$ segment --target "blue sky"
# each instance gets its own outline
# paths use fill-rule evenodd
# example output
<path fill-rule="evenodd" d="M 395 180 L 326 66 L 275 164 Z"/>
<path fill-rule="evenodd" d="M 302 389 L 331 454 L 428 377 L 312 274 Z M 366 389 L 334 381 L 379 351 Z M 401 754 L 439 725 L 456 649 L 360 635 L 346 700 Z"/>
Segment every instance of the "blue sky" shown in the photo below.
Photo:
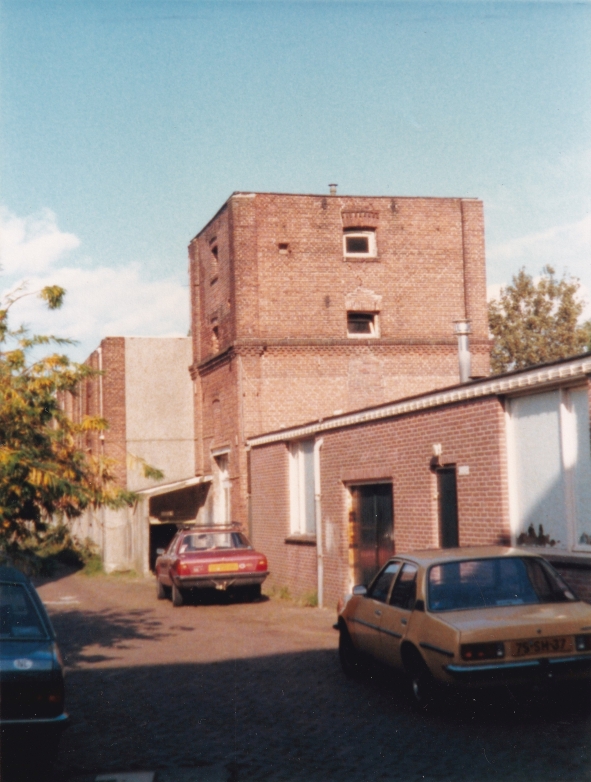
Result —
<path fill-rule="evenodd" d="M 591 4 L 559 2 L 326 2 L 158 0 L 0 0 L 1 189 L 3 290 L 26 278 L 33 287 L 55 281 L 68 289 L 67 304 L 60 313 L 45 314 L 32 301 L 19 304 L 14 317 L 81 341 L 72 354 L 82 360 L 105 335 L 186 335 L 188 326 L 187 244 L 234 190 L 327 193 L 329 182 L 338 182 L 340 194 L 480 197 L 485 203 L 488 281 L 493 291 L 523 265 L 535 275 L 546 262 L 578 276 L 591 299 Z"/>

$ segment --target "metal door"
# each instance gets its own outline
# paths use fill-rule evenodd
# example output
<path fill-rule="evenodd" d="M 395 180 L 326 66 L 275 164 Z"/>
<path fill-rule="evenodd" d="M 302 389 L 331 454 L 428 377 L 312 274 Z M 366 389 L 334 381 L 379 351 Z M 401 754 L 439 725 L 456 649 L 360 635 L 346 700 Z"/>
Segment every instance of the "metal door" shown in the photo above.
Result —
<path fill-rule="evenodd" d="M 440 534 L 441 547 L 446 548 L 457 547 L 459 544 L 458 521 L 457 491 L 456 472 L 455 467 L 442 468 L 437 471 L 439 506 Z"/>
<path fill-rule="evenodd" d="M 367 585 L 376 573 L 394 553 L 393 534 L 393 505 L 391 484 L 372 484 L 358 486 L 351 489 L 353 495 L 352 544 L 354 551 L 353 563 L 355 583 Z"/>

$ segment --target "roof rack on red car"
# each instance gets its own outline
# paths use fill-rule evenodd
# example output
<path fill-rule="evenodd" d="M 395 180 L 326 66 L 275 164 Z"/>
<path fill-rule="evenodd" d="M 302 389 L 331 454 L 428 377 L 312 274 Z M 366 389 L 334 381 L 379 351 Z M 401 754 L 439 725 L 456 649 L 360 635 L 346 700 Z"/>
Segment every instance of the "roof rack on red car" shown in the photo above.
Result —
<path fill-rule="evenodd" d="M 243 526 L 240 522 L 231 521 L 233 522 L 215 523 L 206 523 L 195 520 L 191 522 L 183 522 L 177 524 L 178 528 L 182 530 L 186 529 L 189 530 L 195 529 L 206 530 L 221 531 L 230 529 L 236 531 L 242 530 Z"/>

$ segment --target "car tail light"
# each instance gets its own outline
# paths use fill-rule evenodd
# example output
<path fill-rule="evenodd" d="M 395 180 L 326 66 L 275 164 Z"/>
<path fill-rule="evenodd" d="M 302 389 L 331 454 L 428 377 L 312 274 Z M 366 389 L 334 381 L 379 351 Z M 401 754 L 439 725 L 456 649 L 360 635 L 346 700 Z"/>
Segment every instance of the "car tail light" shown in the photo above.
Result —
<path fill-rule="evenodd" d="M 191 570 L 189 565 L 177 559 L 172 565 L 172 569 L 174 569 L 178 575 L 186 575 L 190 574 Z"/>
<path fill-rule="evenodd" d="M 577 635 L 575 638 L 575 643 L 577 651 L 587 651 L 591 650 L 591 635 Z"/>
<path fill-rule="evenodd" d="M 40 716 L 47 716 L 58 715 L 62 713 L 64 704 L 64 687 L 63 680 L 61 678 L 42 690 L 37 695 L 36 700 L 39 711 L 36 713 Z"/>
<path fill-rule="evenodd" d="M 267 569 L 267 562 L 266 558 L 262 557 L 257 561 L 256 570 L 257 571 L 266 571 Z"/>
<path fill-rule="evenodd" d="M 489 643 L 467 644 L 461 645 L 461 656 L 463 660 L 470 661 L 479 661 L 489 659 L 497 659 L 502 658 L 506 655 L 503 642 L 491 642 Z"/>

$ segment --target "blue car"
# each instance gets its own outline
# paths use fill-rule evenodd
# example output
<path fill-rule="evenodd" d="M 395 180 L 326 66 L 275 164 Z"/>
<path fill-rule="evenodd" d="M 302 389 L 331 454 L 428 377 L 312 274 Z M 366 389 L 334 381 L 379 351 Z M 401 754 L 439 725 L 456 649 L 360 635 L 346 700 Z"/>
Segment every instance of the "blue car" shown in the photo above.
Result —
<path fill-rule="evenodd" d="M 29 738 L 33 735 L 46 739 L 56 748 L 62 729 L 68 721 L 68 716 L 64 710 L 64 670 L 54 631 L 46 611 L 35 589 L 28 578 L 13 567 L 0 566 L 0 725 L 3 741 L 10 736 Z"/>

